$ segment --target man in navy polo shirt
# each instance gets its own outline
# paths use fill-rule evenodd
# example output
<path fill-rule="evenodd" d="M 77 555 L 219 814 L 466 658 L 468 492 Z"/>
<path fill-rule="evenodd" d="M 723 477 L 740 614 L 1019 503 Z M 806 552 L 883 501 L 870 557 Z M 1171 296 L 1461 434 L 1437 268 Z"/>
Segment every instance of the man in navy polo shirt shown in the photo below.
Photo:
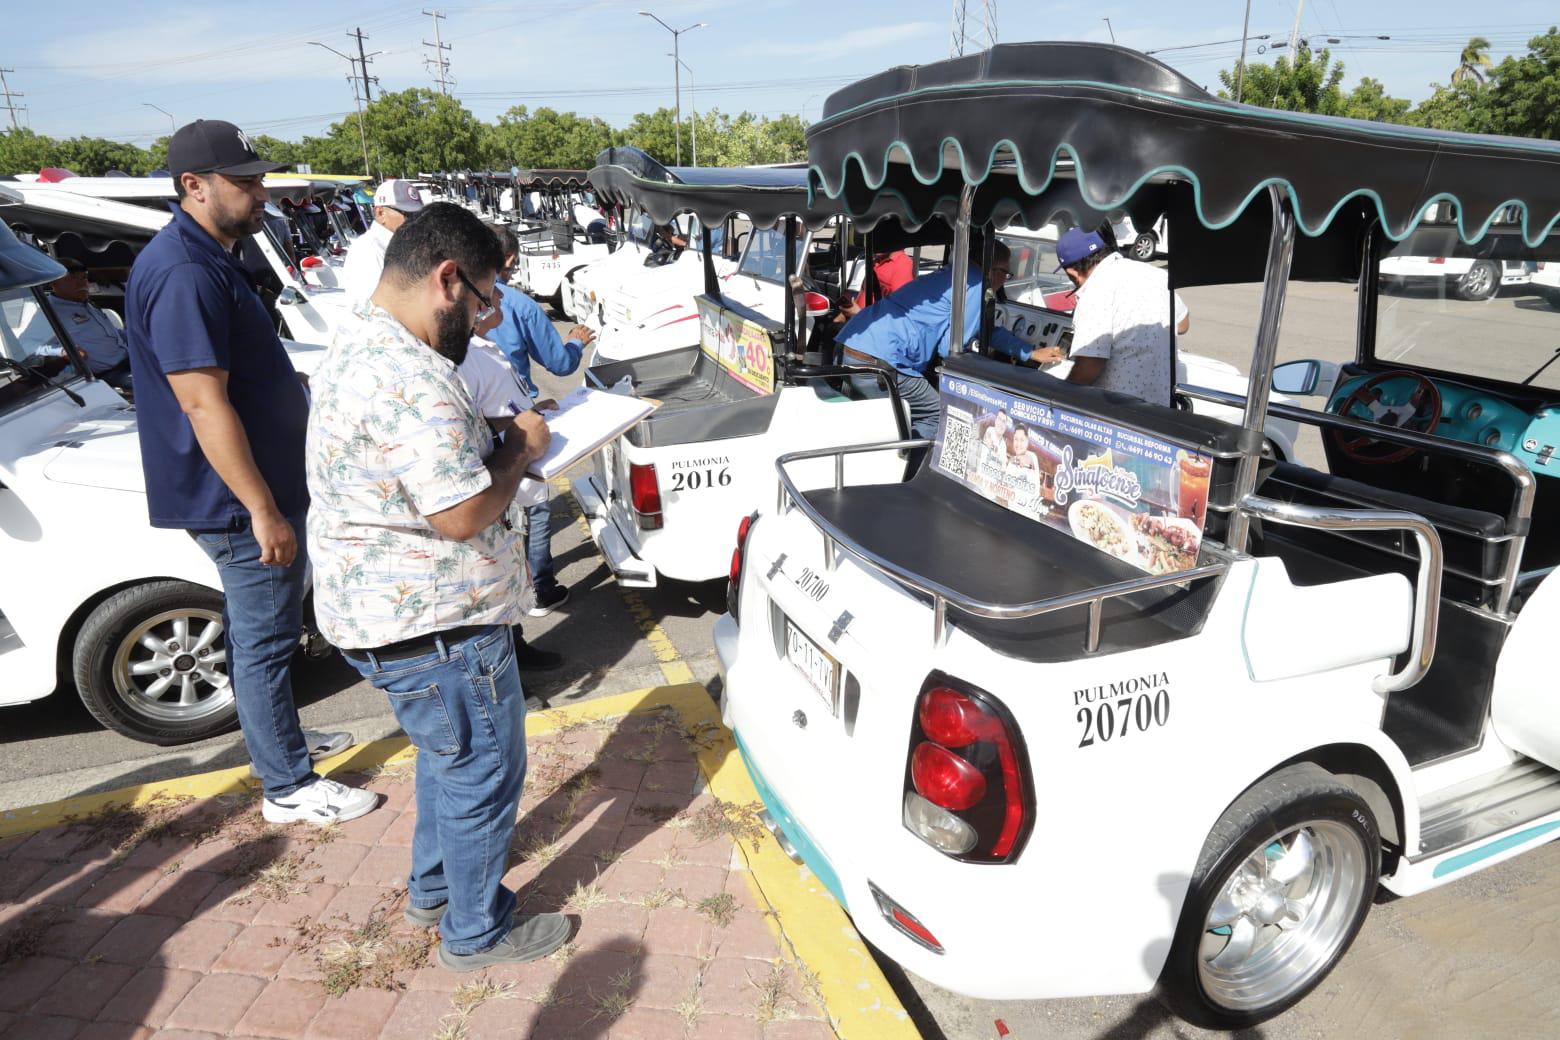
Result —
<path fill-rule="evenodd" d="M 179 129 L 168 144 L 168 163 L 178 199 L 172 219 L 137 257 L 126 291 L 127 332 L 151 525 L 188 531 L 218 567 L 225 596 L 226 662 L 245 742 L 264 789 L 263 816 L 268 822 L 336 823 L 363 816 L 377 805 L 377 796 L 319 777 L 312 768 L 310 739 L 301 729 L 290 681 L 290 662 L 299 642 L 307 560 L 298 543 L 308 504 L 304 457 L 308 401 L 249 273 L 233 253 L 238 242 L 261 229 L 267 195 L 262 175 L 282 165 L 262 161 L 243 132 L 229 122 L 198 120 Z M 311 742 L 326 754 L 351 743 L 346 734 L 321 734 Z M 209 653 L 213 648 L 193 645 L 178 652 Z"/>

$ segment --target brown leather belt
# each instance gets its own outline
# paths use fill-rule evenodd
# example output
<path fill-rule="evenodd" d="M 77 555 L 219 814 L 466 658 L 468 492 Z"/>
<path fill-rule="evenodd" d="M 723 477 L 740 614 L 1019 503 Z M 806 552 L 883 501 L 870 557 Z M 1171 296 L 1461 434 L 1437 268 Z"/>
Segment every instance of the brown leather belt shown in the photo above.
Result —
<path fill-rule="evenodd" d="M 876 367 L 887 367 L 886 362 L 876 357 L 848 347 L 842 347 L 842 354 L 844 359 Z"/>

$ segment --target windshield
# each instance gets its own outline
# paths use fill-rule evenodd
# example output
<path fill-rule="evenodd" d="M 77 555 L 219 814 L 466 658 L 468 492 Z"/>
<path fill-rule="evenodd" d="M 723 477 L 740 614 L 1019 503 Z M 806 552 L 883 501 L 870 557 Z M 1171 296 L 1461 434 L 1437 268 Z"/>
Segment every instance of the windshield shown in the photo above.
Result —
<path fill-rule="evenodd" d="M 1011 252 L 1010 277 L 1004 290 L 1009 300 L 1041 304 L 1043 295 L 1073 289 L 1068 277 L 1059 271 L 1054 239 L 1027 234 L 1023 235 L 999 234 L 998 240 L 1008 246 Z"/>
<path fill-rule="evenodd" d="M 1449 373 L 1560 390 L 1560 362 L 1544 367 L 1560 350 L 1560 261 L 1537 261 L 1510 247 L 1510 239 L 1470 247 L 1417 234 L 1395 246 L 1379 263 L 1375 357 L 1378 361 Z"/>
<path fill-rule="evenodd" d="M 0 310 L 4 319 L 0 324 L 0 357 L 22 364 L 46 376 L 61 381 L 79 374 L 49 317 L 47 296 L 30 288 L 0 289 Z M 4 365 L 0 365 L 0 407 L 44 389 L 41 382 L 29 379 Z"/>
<path fill-rule="evenodd" d="M 738 269 L 739 273 L 770 282 L 779 283 L 783 281 L 785 272 L 785 234 L 783 228 L 769 229 L 753 229 Z M 793 245 L 793 264 L 799 266 L 803 242 L 799 237 Z"/>

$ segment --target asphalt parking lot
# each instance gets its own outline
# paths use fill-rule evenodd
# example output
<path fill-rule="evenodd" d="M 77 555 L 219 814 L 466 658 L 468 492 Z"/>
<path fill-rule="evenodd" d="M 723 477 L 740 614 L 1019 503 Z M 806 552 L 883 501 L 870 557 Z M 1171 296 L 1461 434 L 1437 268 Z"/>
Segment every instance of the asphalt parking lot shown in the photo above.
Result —
<path fill-rule="evenodd" d="M 1273 1040 L 1308 1037 L 1548 1037 L 1560 1012 L 1560 899 L 1560 843 L 1424 896 L 1377 906 L 1348 958 L 1319 991 L 1292 1012 L 1245 1035 Z M 661 684 L 683 669 L 715 691 L 719 688 L 709 631 L 724 606 L 724 583 L 628 591 L 618 588 L 578 522 L 574 500 L 566 494 L 554 498 L 555 549 L 561 580 L 572 589 L 570 602 L 552 616 L 525 623 L 526 639 L 566 657 L 558 673 L 524 675 L 527 692 L 538 704 L 557 705 Z M 242 763 L 246 758 L 236 734 L 179 749 L 158 749 L 100 730 L 68 688 L 43 701 L 0 713 L 0 809 Z M 1167 1018 L 1150 996 L 997 1003 L 967 1000 L 889 969 L 896 988 L 926 1037 L 953 1040 L 1043 1037 L 1095 1038 L 1188 1037 L 1205 1035 Z M 1529 296 L 1504 296 L 1482 304 L 1451 304 L 1409 294 L 1385 302 L 1407 333 L 1395 343 L 1449 365 L 1496 329 L 1523 348 L 1504 371 L 1529 370 L 1560 345 L 1560 313 Z M 334 657 L 301 662 L 294 674 L 306 726 L 349 729 L 362 741 L 397 731 L 383 698 Z M 1354 292 L 1349 285 L 1300 285 L 1289 296 L 1280 360 L 1304 357 L 1344 360 L 1354 355 Z M 1256 286 L 1188 289 L 1194 325 L 1182 348 L 1246 368 L 1258 302 Z M 1103 934 L 1054 937 L 1084 956 L 1112 941 Z M 1319 459 L 1319 441 L 1302 438 L 1301 459 Z M 576 377 L 543 388 L 559 393 Z"/>

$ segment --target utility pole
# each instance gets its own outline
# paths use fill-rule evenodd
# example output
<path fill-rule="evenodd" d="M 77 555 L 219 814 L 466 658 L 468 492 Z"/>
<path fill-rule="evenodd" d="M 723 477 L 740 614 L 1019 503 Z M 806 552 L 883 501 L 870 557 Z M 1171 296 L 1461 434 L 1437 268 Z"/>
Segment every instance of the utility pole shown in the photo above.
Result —
<path fill-rule="evenodd" d="M 26 95 L 10 90 L 4 74 L 16 72 L 11 68 L 0 68 L 0 92 L 5 96 L 5 103 L 3 107 L 9 111 L 13 132 L 20 129 L 17 117 L 17 111 L 26 111 L 26 106 L 19 106 L 14 103 L 13 98 L 20 98 Z"/>
<path fill-rule="evenodd" d="M 1247 49 L 1247 41 L 1249 37 L 1249 22 L 1251 10 L 1251 0 L 1246 0 L 1239 62 L 1237 72 L 1237 83 L 1235 100 L 1238 104 L 1242 98 Z"/>
<path fill-rule="evenodd" d="M 674 54 L 667 54 L 675 60 L 682 69 L 689 72 L 690 80 L 690 99 L 692 111 L 692 166 L 697 168 L 697 136 L 698 114 L 697 110 L 695 78 L 692 68 Z"/>
<path fill-rule="evenodd" d="M 1290 65 L 1293 69 L 1296 58 L 1302 16 L 1304 5 L 1304 0 L 1298 0 L 1296 7 L 1296 13 L 1289 44 Z"/>
<path fill-rule="evenodd" d="M 447 16 L 440 10 L 423 10 L 422 13 L 433 19 L 435 34 L 435 42 L 423 41 L 424 45 L 434 49 L 433 57 L 425 59 L 425 64 L 435 71 L 441 93 L 445 96 L 449 96 L 448 79 L 450 60 L 444 56 L 444 52 L 449 51 L 451 46 L 442 42 L 440 21 Z"/>
<path fill-rule="evenodd" d="M 681 29 L 674 29 L 660 18 L 649 11 L 639 11 L 640 15 L 652 18 L 673 35 L 674 41 L 674 51 L 671 55 L 674 59 L 674 86 L 675 102 L 674 131 L 676 158 L 676 164 L 681 166 L 680 149 L 680 133 L 681 125 L 680 102 L 681 98 L 680 85 L 680 73 L 682 65 L 680 57 L 680 35 L 698 28 L 707 27 L 708 23 L 698 22 Z"/>
<path fill-rule="evenodd" d="M 365 176 L 372 176 L 369 162 L 361 94 L 359 90 L 359 81 L 357 67 L 358 59 L 318 41 L 308 41 L 309 45 L 318 46 L 349 62 L 349 72 L 345 78 L 352 88 L 365 164 Z"/>
<path fill-rule="evenodd" d="M 362 78 L 363 94 L 365 102 L 371 103 L 373 100 L 370 87 L 370 79 L 367 72 L 367 66 L 371 56 L 364 54 L 363 41 L 369 37 L 362 32 L 360 26 L 355 32 L 346 34 L 357 39 L 359 55 L 358 61 Z"/>

